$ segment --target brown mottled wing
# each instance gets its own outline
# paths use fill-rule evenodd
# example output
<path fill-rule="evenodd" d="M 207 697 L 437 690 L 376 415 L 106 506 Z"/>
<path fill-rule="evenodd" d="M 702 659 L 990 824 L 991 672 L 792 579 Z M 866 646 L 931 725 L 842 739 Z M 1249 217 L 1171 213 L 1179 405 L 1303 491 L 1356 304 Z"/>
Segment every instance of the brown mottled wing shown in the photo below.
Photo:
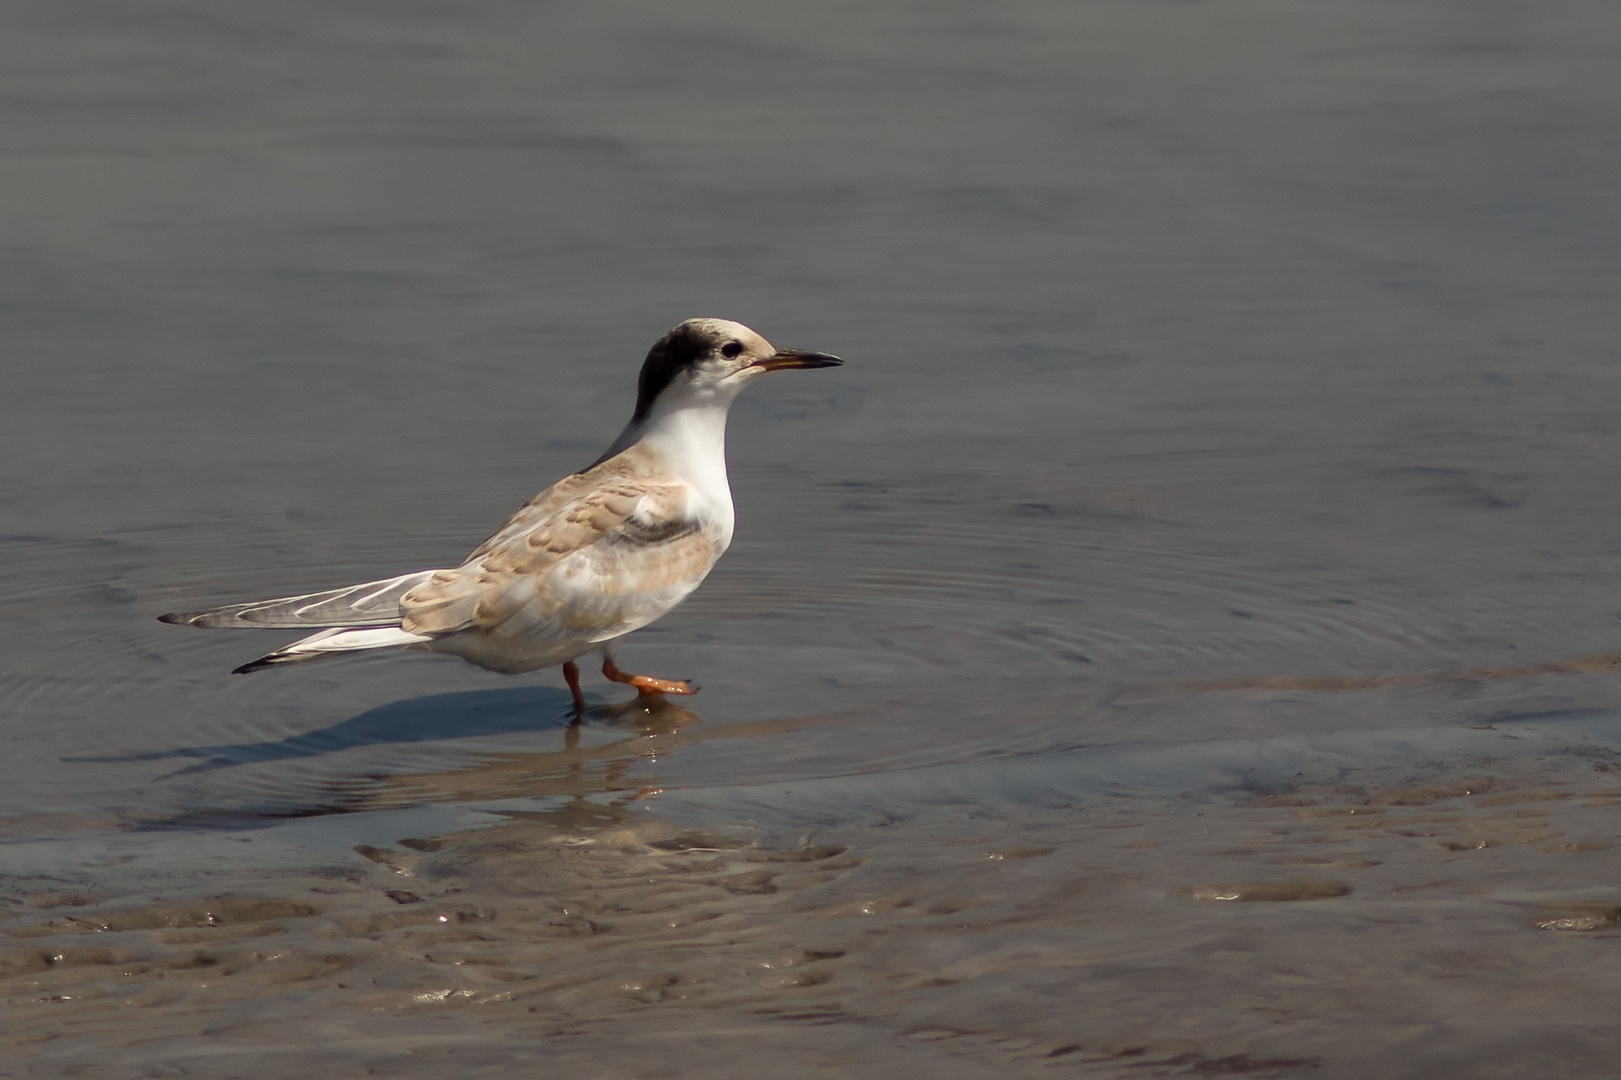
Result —
<path fill-rule="evenodd" d="M 655 485 L 623 467 L 605 476 L 600 469 L 566 479 L 538 497 L 474 552 L 460 569 L 439 571 L 407 593 L 401 600 L 402 626 L 414 633 L 442 634 L 477 627 L 496 637 L 561 636 L 602 640 L 651 621 L 685 596 L 703 577 L 720 553 L 717 529 L 687 516 L 687 491 L 682 485 Z"/>
<path fill-rule="evenodd" d="M 561 560 L 545 579 L 546 602 L 557 604 L 555 617 L 570 635 L 586 633 L 593 642 L 607 640 L 652 622 L 685 598 L 706 576 L 721 553 L 724 541 L 719 526 L 675 516 L 662 517 L 639 512 L 603 536 L 598 542 Z"/>

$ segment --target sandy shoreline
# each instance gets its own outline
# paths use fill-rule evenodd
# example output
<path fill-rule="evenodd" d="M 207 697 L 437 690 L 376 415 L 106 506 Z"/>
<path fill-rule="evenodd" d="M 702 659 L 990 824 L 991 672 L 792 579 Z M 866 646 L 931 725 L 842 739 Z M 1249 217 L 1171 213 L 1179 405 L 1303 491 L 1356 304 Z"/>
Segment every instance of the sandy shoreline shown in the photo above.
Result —
<path fill-rule="evenodd" d="M 317 847 L 321 821 L 208 835 L 209 854 L 199 861 L 196 835 L 144 832 L 82 845 L 77 869 L 0 877 L 5 933 L 0 969 L 11 1075 L 123 1074 L 225 1076 L 498 1074 L 542 1062 L 619 1075 L 745 1075 L 768 1053 L 792 1075 L 881 1075 L 924 1066 L 944 1076 L 1045 1075 L 1050 1068 L 1097 1076 L 1512 1076 L 1537 1063 L 1552 1075 L 1580 1075 L 1617 1049 L 1604 995 L 1621 931 L 1621 894 L 1611 872 L 1621 791 L 1621 751 L 1577 738 L 1530 753 L 1454 755 L 1451 764 L 1327 770 L 1251 797 L 1095 796 L 1064 809 L 923 808 L 805 831 L 707 827 L 660 815 L 657 797 L 563 801 L 550 810 L 486 815 L 477 828 L 340 848 L 343 815 Z M 1513 1059 L 1482 1057 L 1481 1047 L 1513 1044 Z"/>

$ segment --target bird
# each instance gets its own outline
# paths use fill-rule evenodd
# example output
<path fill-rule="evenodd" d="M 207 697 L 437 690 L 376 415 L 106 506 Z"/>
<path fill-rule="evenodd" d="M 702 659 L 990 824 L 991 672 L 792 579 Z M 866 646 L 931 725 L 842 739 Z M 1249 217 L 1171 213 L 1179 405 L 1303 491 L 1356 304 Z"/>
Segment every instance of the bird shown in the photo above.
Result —
<path fill-rule="evenodd" d="M 233 674 L 339 655 L 403 648 L 457 656 L 493 673 L 520 674 L 560 665 L 577 714 L 585 710 L 577 659 L 600 652 L 604 677 L 636 688 L 640 696 L 695 694 L 689 682 L 624 673 L 614 663 L 615 641 L 665 615 L 698 587 L 730 544 L 736 522 L 724 455 L 728 408 L 743 388 L 771 371 L 836 367 L 844 361 L 826 353 L 778 348 L 741 323 L 711 318 L 686 319 L 654 342 L 640 370 L 635 408 L 628 424 L 597 461 L 537 494 L 457 566 L 419 571 L 319 592 L 158 616 L 165 623 L 212 628 L 294 628 L 318 631 L 234 669 Z"/>

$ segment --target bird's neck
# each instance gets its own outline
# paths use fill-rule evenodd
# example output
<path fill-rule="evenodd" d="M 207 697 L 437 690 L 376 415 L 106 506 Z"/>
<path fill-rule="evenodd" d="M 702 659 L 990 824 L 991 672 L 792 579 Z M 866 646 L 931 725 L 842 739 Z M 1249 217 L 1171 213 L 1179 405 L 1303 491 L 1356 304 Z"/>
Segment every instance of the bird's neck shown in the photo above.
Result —
<path fill-rule="evenodd" d="M 725 431 L 729 401 L 682 402 L 670 407 L 655 407 L 647 417 L 629 424 L 600 460 L 605 460 L 633 446 L 652 453 L 663 468 L 689 485 L 712 506 L 714 512 L 730 518 L 731 500 L 725 460 Z"/>

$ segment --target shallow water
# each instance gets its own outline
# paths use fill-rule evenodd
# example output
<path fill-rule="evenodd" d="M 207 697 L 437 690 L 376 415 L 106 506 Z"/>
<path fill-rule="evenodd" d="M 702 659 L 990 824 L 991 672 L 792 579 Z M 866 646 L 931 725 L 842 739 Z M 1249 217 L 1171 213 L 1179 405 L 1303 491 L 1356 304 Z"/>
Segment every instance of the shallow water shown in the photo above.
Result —
<path fill-rule="evenodd" d="M 1603 1076 L 1618 1046 L 1606 1011 L 1620 907 L 1613 857 L 1621 743 L 1617 434 L 1617 14 L 1604 5 L 1239 3 L 556 7 L 12 6 L 1 16 L 0 301 L 0 636 L 4 762 L 0 766 L 0 1036 L 15 1075 L 497 1075 L 537 1062 L 628 1075 L 1080 1073 L 1101 1076 Z M 287 635 L 190 632 L 154 622 L 158 612 L 304 590 L 456 561 L 531 493 L 593 458 L 624 422 L 639 356 L 668 325 L 697 313 L 744 320 L 778 343 L 842 354 L 846 368 L 776 377 L 740 399 L 730 431 L 739 538 L 708 582 L 679 611 L 625 643 L 625 667 L 700 682 L 698 697 L 646 708 L 599 681 L 578 727 L 556 673 L 506 680 L 439 657 L 380 656 L 228 677 Z"/>

